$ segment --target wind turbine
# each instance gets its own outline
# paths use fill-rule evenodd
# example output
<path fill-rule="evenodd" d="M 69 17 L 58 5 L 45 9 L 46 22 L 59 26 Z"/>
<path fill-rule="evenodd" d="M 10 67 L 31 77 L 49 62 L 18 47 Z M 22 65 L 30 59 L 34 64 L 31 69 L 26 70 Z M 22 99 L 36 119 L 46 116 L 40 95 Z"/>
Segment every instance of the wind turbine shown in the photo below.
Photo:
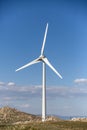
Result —
<path fill-rule="evenodd" d="M 46 39 L 48 28 L 48 23 L 47 23 L 45 32 L 42 46 L 41 51 L 41 55 L 36 59 L 23 66 L 16 70 L 17 71 L 21 70 L 32 65 L 37 63 L 42 62 L 43 66 L 42 67 L 43 70 L 42 73 L 43 71 L 42 76 L 42 121 L 44 122 L 46 119 L 46 65 L 47 65 L 59 76 L 62 80 L 62 77 L 58 72 L 51 64 L 44 54 L 44 50 Z"/>

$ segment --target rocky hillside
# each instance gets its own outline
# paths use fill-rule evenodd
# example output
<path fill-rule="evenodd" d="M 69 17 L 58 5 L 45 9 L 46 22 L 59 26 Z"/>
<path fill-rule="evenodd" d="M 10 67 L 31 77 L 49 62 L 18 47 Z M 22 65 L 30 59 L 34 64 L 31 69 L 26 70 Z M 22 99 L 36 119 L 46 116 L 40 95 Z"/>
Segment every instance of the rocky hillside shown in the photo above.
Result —
<path fill-rule="evenodd" d="M 12 123 L 16 123 L 21 122 L 19 123 L 23 122 L 27 122 L 25 121 L 29 122 L 36 121 L 40 121 L 41 119 L 41 117 L 39 116 L 33 115 L 23 112 L 20 111 L 14 108 L 11 108 L 7 106 L 6 107 L 0 108 L 0 124 L 5 123 L 10 123 L 8 124 Z"/>
<path fill-rule="evenodd" d="M 23 112 L 20 111 L 14 108 L 11 108 L 7 106 L 6 107 L 0 108 L 0 124 L 26 124 L 32 122 L 40 122 L 41 120 L 41 116 L 38 116 L 30 114 Z M 58 121 L 61 119 L 52 116 L 48 116 L 46 120 L 49 121 Z"/>

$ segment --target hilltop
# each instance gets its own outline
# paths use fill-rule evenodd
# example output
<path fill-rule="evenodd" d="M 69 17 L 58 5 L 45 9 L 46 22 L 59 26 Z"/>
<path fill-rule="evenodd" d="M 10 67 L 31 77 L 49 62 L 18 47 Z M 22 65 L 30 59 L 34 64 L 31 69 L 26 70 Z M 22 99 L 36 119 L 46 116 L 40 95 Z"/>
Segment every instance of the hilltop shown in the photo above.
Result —
<path fill-rule="evenodd" d="M 39 116 L 34 115 L 23 112 L 20 111 L 14 108 L 13 108 L 6 106 L 2 108 L 0 108 L 0 124 L 5 123 L 10 123 L 8 124 L 14 123 L 21 122 L 19 123 L 27 121 L 29 122 L 36 121 L 40 121 L 41 119 L 41 117 Z"/>

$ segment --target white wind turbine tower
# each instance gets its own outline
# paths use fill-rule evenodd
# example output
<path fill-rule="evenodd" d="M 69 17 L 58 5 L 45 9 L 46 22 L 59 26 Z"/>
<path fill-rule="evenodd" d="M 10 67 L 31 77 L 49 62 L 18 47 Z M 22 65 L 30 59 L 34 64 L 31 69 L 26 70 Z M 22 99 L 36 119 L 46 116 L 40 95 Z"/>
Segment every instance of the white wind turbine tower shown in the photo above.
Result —
<path fill-rule="evenodd" d="M 41 51 L 41 55 L 36 59 L 23 66 L 16 70 L 17 71 L 18 71 L 32 65 L 37 63 L 42 62 L 43 64 L 42 68 L 43 66 L 43 70 L 42 73 L 43 71 L 42 76 L 42 121 L 44 122 L 46 119 L 46 65 L 47 65 L 59 76 L 62 80 L 62 77 L 58 72 L 51 64 L 48 60 L 44 55 L 44 50 L 46 39 L 48 28 L 48 23 L 47 23 L 44 37 L 42 46 Z"/>

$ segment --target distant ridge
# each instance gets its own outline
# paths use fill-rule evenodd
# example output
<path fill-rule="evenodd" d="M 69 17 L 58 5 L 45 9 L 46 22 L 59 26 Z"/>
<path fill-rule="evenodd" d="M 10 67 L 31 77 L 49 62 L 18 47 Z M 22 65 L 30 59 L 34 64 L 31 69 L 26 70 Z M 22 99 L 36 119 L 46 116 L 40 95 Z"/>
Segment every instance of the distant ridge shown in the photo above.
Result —
<path fill-rule="evenodd" d="M 26 124 L 32 122 L 41 122 L 41 116 L 34 115 L 23 112 L 20 111 L 14 108 L 8 107 L 10 106 L 6 106 L 1 108 L 0 109 L 0 124 Z M 62 120 L 58 118 L 53 116 L 48 116 L 46 120 L 49 121 L 59 121 Z"/>

